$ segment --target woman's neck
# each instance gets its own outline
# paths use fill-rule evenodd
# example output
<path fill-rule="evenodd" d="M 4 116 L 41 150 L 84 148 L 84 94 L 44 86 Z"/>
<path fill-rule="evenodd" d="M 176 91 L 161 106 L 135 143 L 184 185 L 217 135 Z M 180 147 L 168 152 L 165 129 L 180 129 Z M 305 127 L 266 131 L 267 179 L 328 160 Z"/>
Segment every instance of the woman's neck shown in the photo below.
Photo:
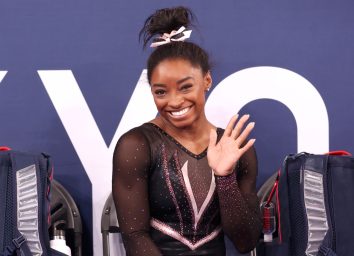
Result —
<path fill-rule="evenodd" d="M 186 127 L 176 127 L 167 122 L 160 117 L 158 117 L 151 121 L 151 122 L 158 126 L 176 140 L 182 145 L 193 153 L 198 154 L 204 151 L 208 147 L 210 130 L 213 129 L 217 129 L 205 118 L 201 119 L 203 120 L 198 120 L 190 126 Z"/>

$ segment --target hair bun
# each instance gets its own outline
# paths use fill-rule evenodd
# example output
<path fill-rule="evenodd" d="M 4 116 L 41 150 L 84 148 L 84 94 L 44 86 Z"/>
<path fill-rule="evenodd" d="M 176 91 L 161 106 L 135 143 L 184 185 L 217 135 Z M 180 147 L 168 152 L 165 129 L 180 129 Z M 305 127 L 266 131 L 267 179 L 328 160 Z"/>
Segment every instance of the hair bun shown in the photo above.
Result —
<path fill-rule="evenodd" d="M 161 35 L 165 33 L 169 33 L 174 30 L 178 30 L 182 26 L 189 27 L 194 19 L 194 15 L 191 10 L 183 6 L 179 6 L 179 7 L 159 9 L 153 14 L 147 18 L 143 27 L 139 34 L 139 39 L 143 38 L 144 48 L 148 42 L 153 36 L 157 35 Z"/>

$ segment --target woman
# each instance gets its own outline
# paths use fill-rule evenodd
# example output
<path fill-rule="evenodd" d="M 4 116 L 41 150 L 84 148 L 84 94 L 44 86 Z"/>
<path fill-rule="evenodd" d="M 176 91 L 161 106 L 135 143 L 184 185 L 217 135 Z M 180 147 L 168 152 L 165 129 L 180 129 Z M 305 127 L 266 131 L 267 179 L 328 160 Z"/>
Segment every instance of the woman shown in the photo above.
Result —
<path fill-rule="evenodd" d="M 183 7 L 157 10 L 147 19 L 140 35 L 144 37 L 144 47 L 154 35 L 159 35 L 151 45 L 156 48 L 148 59 L 148 80 L 151 86 L 151 91 L 159 114 L 156 118 L 125 133 L 120 139 L 115 149 L 113 161 L 113 179 L 112 190 L 124 243 L 128 255 L 225 255 L 224 232 L 240 252 L 247 252 L 253 249 L 258 240 L 261 229 L 258 201 L 255 188 L 257 172 L 257 161 L 253 146 L 255 139 L 247 140 L 248 136 L 254 127 L 254 123 L 247 123 L 249 116 L 233 116 L 225 130 L 216 127 L 207 120 L 204 109 L 205 103 L 205 95 L 212 83 L 207 53 L 197 45 L 183 40 L 189 37 L 191 31 L 185 29 L 193 18 L 191 11 Z"/>

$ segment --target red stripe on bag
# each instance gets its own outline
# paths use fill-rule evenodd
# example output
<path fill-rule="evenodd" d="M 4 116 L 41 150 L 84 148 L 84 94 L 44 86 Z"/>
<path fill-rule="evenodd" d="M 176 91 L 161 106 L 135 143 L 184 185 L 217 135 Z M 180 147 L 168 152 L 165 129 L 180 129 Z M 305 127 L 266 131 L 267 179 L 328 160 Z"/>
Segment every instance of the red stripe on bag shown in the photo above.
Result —
<path fill-rule="evenodd" d="M 352 156 L 352 154 L 346 151 L 342 150 L 337 150 L 339 151 L 331 151 L 327 153 L 324 154 L 327 155 L 332 155 L 347 156 Z"/>
<path fill-rule="evenodd" d="M 277 182 L 276 193 L 276 201 L 278 217 L 278 229 L 279 243 L 282 243 L 282 238 L 281 221 L 281 213 L 280 209 L 279 192 L 279 186 Z M 279 182 L 281 171 L 279 168 L 278 173 L 278 182 Z"/>

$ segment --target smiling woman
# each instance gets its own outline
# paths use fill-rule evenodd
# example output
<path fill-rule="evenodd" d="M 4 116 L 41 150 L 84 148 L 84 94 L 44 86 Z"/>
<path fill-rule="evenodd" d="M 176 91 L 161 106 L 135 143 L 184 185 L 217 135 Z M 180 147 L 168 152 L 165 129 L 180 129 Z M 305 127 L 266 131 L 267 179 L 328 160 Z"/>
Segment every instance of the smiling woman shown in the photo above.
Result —
<path fill-rule="evenodd" d="M 161 116 L 156 120 L 159 126 L 164 128 L 164 130 L 172 135 L 176 135 L 175 132 L 180 133 L 173 128 L 186 128 L 193 129 L 197 128 L 201 125 L 211 126 L 207 121 L 204 113 L 205 97 L 205 93 L 211 84 L 211 77 L 209 72 L 204 76 L 200 68 L 194 67 L 191 65 L 189 61 L 181 59 L 168 59 L 163 61 L 162 61 L 157 65 L 152 73 L 151 80 L 151 89 L 157 109 Z"/>
<path fill-rule="evenodd" d="M 224 233 L 228 236 L 239 251 L 244 252 L 251 251 L 259 239 L 261 228 L 258 201 L 256 194 L 257 158 L 253 146 L 255 139 L 247 139 L 254 126 L 254 122 L 248 123 L 249 114 L 240 118 L 236 115 L 232 117 L 225 130 L 216 127 L 208 121 L 205 115 L 205 93 L 210 88 L 212 81 L 207 53 L 196 44 L 184 41 L 192 33 L 187 28 L 193 16 L 192 12 L 184 7 L 158 10 L 147 19 L 140 35 L 144 37 L 144 46 L 157 34 L 151 45 L 156 48 L 148 59 L 148 79 L 151 86 L 151 90 L 159 115 L 154 119 L 125 133 L 118 141 L 113 158 L 113 177 L 112 190 L 127 255 L 225 255 Z"/>

